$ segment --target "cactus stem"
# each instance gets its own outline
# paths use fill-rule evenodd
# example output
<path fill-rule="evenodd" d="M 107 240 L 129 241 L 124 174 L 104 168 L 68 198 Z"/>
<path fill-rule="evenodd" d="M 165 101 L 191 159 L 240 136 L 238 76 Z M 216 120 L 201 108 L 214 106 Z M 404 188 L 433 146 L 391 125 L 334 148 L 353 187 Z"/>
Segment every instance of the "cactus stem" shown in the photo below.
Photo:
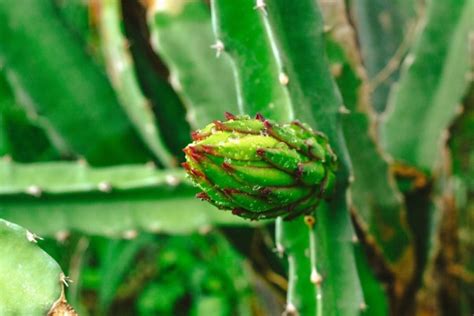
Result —
<path fill-rule="evenodd" d="M 219 58 L 221 54 L 225 49 L 224 43 L 222 41 L 218 40 L 213 45 L 209 46 L 216 51 L 216 57 Z"/>
<path fill-rule="evenodd" d="M 283 234 L 282 229 L 282 221 L 283 221 L 282 217 L 278 217 L 276 220 L 275 227 L 275 242 L 276 252 L 280 258 L 282 258 L 285 250 L 282 241 Z"/>
<path fill-rule="evenodd" d="M 316 244 L 316 238 L 314 230 L 315 221 L 315 217 L 312 215 L 307 215 L 304 219 L 309 231 L 309 243 L 311 271 L 310 280 L 316 287 L 316 293 L 317 309 L 316 316 L 322 316 L 322 292 L 321 285 L 323 281 L 323 277 L 321 275 L 318 271 L 316 261 L 317 261 Z"/>
<path fill-rule="evenodd" d="M 295 259 L 293 255 L 289 255 L 288 258 L 288 266 L 289 272 L 288 279 L 287 302 L 286 308 L 284 314 L 285 315 L 298 315 L 298 313 L 294 303 L 294 299 L 296 287 L 295 288 L 297 276 L 295 266 Z"/>

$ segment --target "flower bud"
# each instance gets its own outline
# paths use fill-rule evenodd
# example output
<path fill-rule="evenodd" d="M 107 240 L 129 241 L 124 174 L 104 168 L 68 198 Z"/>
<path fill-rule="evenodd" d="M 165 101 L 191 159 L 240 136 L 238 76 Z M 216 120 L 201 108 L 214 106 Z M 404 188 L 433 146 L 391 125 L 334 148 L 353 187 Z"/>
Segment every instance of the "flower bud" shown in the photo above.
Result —
<path fill-rule="evenodd" d="M 336 157 L 329 145 L 326 136 L 313 130 L 306 124 L 296 121 L 289 124 L 281 125 L 257 115 L 255 119 L 245 116 L 235 116 L 226 112 L 226 121 L 215 121 L 204 128 L 192 133 L 193 142 L 184 149 L 187 161 L 182 164 L 193 181 L 202 191 L 196 196 L 211 203 L 220 209 L 229 210 L 241 217 L 252 219 L 264 219 L 282 216 L 287 219 L 312 212 L 323 198 L 327 197 L 334 185 L 336 165 Z"/>

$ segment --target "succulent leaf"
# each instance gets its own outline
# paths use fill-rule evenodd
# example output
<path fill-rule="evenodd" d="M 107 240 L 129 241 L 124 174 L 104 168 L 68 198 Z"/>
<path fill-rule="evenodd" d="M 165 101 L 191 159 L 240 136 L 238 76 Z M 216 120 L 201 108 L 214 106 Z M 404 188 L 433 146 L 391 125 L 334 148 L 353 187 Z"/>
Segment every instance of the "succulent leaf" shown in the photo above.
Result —
<path fill-rule="evenodd" d="M 296 121 L 289 124 L 281 125 L 257 115 L 255 119 L 245 116 L 235 116 L 226 112 L 226 121 L 216 121 L 193 133 L 194 142 L 184 149 L 187 162 L 183 164 L 193 182 L 204 191 L 197 196 L 219 208 L 231 210 L 235 214 L 245 218 L 256 219 L 273 218 L 277 216 L 283 216 L 287 219 L 312 212 L 333 185 L 336 166 L 336 157 L 333 153 L 325 136 L 314 131 L 305 124 Z"/>

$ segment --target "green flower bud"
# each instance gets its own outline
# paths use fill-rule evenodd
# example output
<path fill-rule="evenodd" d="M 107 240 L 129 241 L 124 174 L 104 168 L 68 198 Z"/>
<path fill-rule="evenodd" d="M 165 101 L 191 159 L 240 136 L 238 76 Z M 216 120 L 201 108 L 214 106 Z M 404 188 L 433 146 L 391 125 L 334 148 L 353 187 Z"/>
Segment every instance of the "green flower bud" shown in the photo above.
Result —
<path fill-rule="evenodd" d="M 297 121 L 283 126 L 257 115 L 255 119 L 245 116 L 235 116 L 226 112 L 227 121 L 215 121 L 204 128 L 192 133 L 194 141 L 184 149 L 186 161 L 183 165 L 191 179 L 203 191 L 196 196 L 209 202 L 220 209 L 229 210 L 241 217 L 253 219 L 265 219 L 280 216 L 290 219 L 302 214 L 307 214 L 314 210 L 322 199 L 328 196 L 334 185 L 336 165 L 336 157 L 329 145 L 327 138 L 322 134 L 313 130 L 307 125 Z"/>

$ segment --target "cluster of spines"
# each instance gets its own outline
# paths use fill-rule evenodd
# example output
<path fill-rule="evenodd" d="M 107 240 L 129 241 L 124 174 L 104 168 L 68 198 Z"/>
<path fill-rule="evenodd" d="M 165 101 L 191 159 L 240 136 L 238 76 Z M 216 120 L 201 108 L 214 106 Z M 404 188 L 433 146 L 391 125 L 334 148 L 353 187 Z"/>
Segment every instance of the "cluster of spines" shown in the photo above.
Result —
<path fill-rule="evenodd" d="M 189 160 L 182 164 L 190 176 L 201 188 L 204 192 L 198 193 L 197 197 L 213 204 L 219 209 L 230 210 L 237 215 L 251 219 L 271 218 L 284 215 L 286 219 L 291 219 L 299 215 L 308 213 L 315 209 L 326 192 L 333 185 L 336 159 L 329 146 L 325 136 L 314 131 L 301 122 L 295 121 L 290 124 L 291 132 L 259 114 L 253 120 L 246 116 L 236 116 L 228 112 L 224 114 L 227 121 L 215 121 L 202 130 L 197 131 L 192 134 L 195 143 L 183 149 Z M 284 144 L 281 148 L 258 148 L 254 151 L 258 158 L 249 164 L 247 160 L 230 159 L 221 154 L 217 146 L 197 143 L 217 132 L 229 132 L 243 135 L 247 134 L 269 136 Z M 220 183 L 220 187 L 215 184 L 213 179 L 222 175 L 222 170 L 228 175 L 224 183 Z M 267 173 L 275 170 L 275 177 L 259 177 L 259 172 L 263 171 Z M 203 166 L 204 173 L 199 166 Z"/>

